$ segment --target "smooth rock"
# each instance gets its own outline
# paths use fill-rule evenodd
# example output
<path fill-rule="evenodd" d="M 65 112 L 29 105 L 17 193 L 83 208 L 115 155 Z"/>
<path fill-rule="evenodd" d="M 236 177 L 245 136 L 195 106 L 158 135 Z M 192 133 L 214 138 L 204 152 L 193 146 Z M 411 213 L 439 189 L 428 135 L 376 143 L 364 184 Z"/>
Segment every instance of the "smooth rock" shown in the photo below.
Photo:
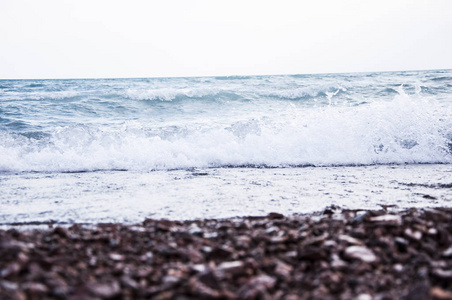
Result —
<path fill-rule="evenodd" d="M 388 225 L 395 225 L 400 226 L 402 223 L 402 219 L 400 215 L 396 215 L 386 214 L 388 215 L 384 215 L 372 217 L 370 219 L 371 222 L 383 224 Z"/>
<path fill-rule="evenodd" d="M 373 251 L 368 248 L 364 246 L 351 246 L 346 248 L 344 253 L 347 258 L 358 259 L 362 261 L 367 263 L 371 263 L 376 262 L 378 258 L 377 257 L 373 252 Z"/>

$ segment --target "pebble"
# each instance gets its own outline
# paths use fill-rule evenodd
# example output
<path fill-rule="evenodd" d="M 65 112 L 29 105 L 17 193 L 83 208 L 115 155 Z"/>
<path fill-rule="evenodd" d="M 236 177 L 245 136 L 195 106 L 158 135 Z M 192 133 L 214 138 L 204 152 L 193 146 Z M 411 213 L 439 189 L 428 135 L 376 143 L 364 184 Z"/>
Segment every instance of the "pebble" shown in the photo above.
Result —
<path fill-rule="evenodd" d="M 388 214 L 387 215 L 383 215 L 374 217 L 371 217 L 370 220 L 372 222 L 388 225 L 393 225 L 400 226 L 402 223 L 402 219 L 400 215 L 396 215 Z"/>
<path fill-rule="evenodd" d="M 350 246 L 345 249 L 345 256 L 348 258 L 354 259 L 358 259 L 364 262 L 369 263 L 373 263 L 377 261 L 377 257 L 369 248 L 362 246 Z"/>

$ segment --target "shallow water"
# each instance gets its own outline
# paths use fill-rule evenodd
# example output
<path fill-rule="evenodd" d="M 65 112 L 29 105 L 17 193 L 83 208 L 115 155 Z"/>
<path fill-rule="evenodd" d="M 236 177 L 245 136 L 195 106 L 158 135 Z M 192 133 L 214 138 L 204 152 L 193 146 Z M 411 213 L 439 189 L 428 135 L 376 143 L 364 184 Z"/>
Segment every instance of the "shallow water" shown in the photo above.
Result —
<path fill-rule="evenodd" d="M 260 168 L 215 168 L 203 169 L 142 172 L 106 171 L 79 173 L 30 173 L 11 175 L 0 175 L 0 188 L 3 194 L 1 201 L 0 223 L 7 224 L 18 222 L 43 222 L 51 220 L 62 223 L 86 223 L 115 222 L 136 223 L 148 218 L 164 218 L 181 220 L 203 218 L 222 218 L 239 216 L 264 215 L 270 212 L 277 212 L 285 214 L 317 212 L 330 205 L 337 205 L 343 208 L 358 209 L 377 209 L 384 205 L 396 205 L 396 208 L 450 206 L 452 202 L 452 167 L 446 164 L 435 165 L 380 165 L 353 167 Z"/>

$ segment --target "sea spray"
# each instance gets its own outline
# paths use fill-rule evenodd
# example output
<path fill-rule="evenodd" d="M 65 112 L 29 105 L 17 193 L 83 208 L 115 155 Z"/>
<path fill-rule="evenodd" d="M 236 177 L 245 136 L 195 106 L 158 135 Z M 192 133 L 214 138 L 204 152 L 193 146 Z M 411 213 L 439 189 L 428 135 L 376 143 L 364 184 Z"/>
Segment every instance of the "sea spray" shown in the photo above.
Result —
<path fill-rule="evenodd" d="M 326 106 L 318 108 L 293 108 L 281 115 L 265 114 L 261 116 L 233 120 L 228 124 L 221 122 L 216 123 L 214 118 L 179 124 L 168 124 L 158 127 L 149 126 L 145 123 L 124 123 L 122 127 L 116 128 L 106 125 L 80 124 L 58 127 L 47 136 L 39 137 L 29 137 L 18 133 L 2 132 L 0 144 L 0 171 L 82 171 L 114 169 L 139 170 L 171 169 L 201 167 L 244 166 L 290 166 L 311 165 L 315 166 L 418 163 L 450 163 L 452 159 L 450 150 L 452 121 L 451 112 L 434 101 L 402 93 L 390 101 L 376 101 L 366 105 L 350 107 Z"/>
<path fill-rule="evenodd" d="M 0 172 L 67 172 L 103 170 L 161 170 L 212 167 L 274 167 L 391 164 L 452 163 L 452 102 L 450 96 L 451 80 L 450 71 L 431 71 L 355 74 L 343 74 L 184 78 L 3 81 L 0 96 Z"/>

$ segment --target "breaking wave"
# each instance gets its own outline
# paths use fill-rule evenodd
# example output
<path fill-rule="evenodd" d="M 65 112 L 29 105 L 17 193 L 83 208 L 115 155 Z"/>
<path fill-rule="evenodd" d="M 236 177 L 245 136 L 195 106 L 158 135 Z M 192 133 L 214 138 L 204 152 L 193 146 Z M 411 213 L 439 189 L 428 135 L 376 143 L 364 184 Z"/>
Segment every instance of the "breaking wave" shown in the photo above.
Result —
<path fill-rule="evenodd" d="M 214 117 L 195 118 L 193 122 L 169 122 L 156 126 L 141 120 L 126 121 L 119 127 L 91 124 L 77 124 L 59 127 L 47 133 L 43 132 L 24 133 L 0 131 L 0 172 L 38 171 L 43 172 L 69 172 L 103 170 L 149 170 L 206 167 L 229 167 L 242 166 L 265 167 L 312 166 L 424 163 L 452 163 L 452 109 L 434 100 L 416 95 L 408 95 L 401 89 L 392 101 L 376 101 L 357 106 L 294 107 L 283 114 L 269 112 L 259 115 L 242 115 L 238 118 L 220 122 Z M 130 92 L 131 97 L 143 99 L 174 99 L 180 92 L 169 89 L 159 94 L 145 94 Z M 194 94 L 197 98 L 201 95 L 218 92 L 211 90 L 200 90 Z"/>

